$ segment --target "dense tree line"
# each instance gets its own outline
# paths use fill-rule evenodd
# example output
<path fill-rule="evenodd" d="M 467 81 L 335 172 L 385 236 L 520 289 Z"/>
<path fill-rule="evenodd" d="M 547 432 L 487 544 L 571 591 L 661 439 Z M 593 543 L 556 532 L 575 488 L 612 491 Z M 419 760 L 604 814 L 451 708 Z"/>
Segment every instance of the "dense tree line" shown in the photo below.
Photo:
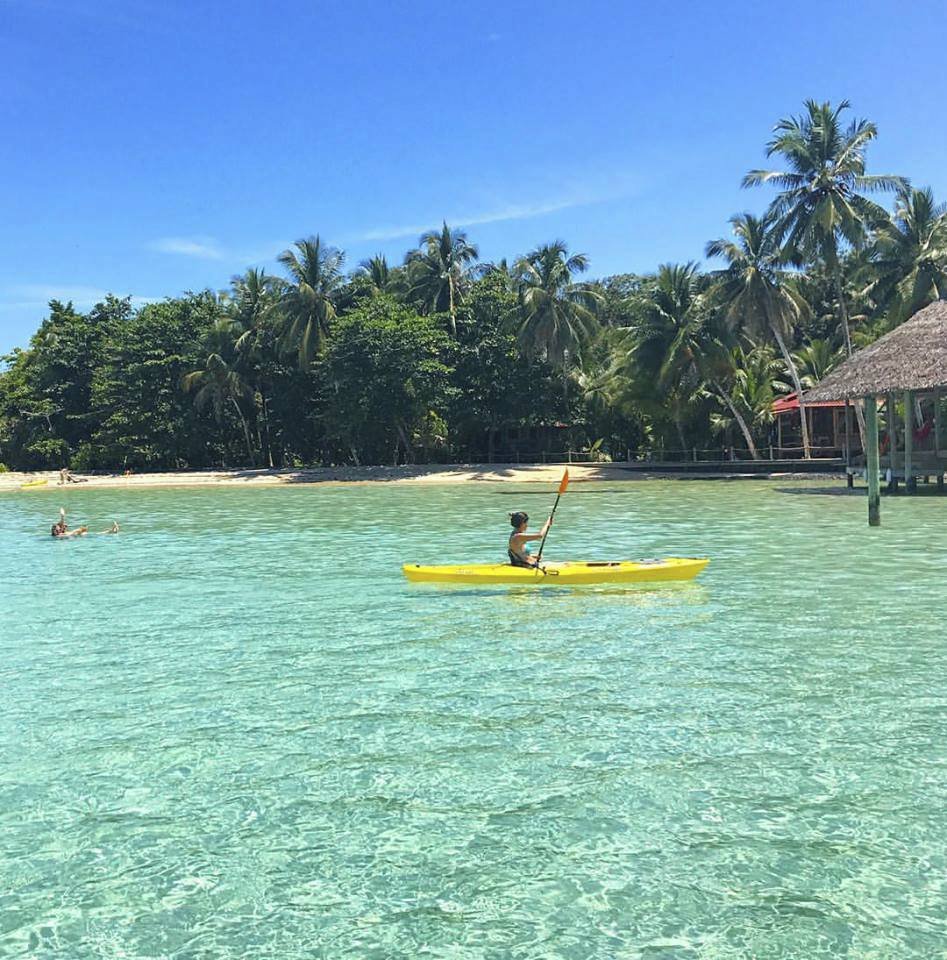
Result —
<path fill-rule="evenodd" d="M 807 102 L 800 116 L 780 120 L 766 149 L 776 169 L 750 171 L 743 185 L 776 188 L 765 214 L 733 216 L 729 235 L 707 243 L 708 271 L 693 263 L 661 265 L 655 273 L 584 280 L 590 262 L 557 240 L 510 262 L 484 263 L 465 233 L 447 226 L 425 235 L 397 266 L 378 255 L 346 273 L 344 254 L 315 235 L 279 255 L 280 277 L 251 268 L 224 292 L 191 293 L 134 310 L 128 300 L 109 297 L 86 314 L 56 300 L 27 349 L 14 351 L 0 376 L 0 461 L 13 468 L 150 469 L 220 466 L 287 466 L 312 463 L 382 463 L 494 459 L 509 429 L 559 425 L 563 444 L 591 448 L 604 458 L 659 449 L 738 445 L 755 457 L 770 435 L 774 398 L 817 381 L 846 353 L 880 335 L 947 291 L 947 213 L 927 189 L 914 189 L 904 177 L 866 174 L 865 152 L 878 131 L 868 120 L 846 120 L 847 106 Z M 885 193 L 894 199 L 890 211 L 873 198 Z"/>

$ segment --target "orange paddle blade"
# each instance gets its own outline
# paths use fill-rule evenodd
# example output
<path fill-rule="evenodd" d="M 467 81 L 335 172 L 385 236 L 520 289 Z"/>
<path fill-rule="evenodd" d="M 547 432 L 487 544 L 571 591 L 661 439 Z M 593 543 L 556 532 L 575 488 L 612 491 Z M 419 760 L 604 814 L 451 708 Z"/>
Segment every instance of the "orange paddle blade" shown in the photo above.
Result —
<path fill-rule="evenodd" d="M 564 473 L 558 489 L 558 494 L 561 495 L 567 490 L 569 478 L 568 470 L 564 470 Z"/>

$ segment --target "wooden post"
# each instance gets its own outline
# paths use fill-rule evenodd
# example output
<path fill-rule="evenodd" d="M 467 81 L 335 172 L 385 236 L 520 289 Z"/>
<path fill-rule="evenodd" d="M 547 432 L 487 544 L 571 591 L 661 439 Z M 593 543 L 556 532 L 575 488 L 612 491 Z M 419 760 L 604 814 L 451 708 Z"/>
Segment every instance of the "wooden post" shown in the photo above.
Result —
<path fill-rule="evenodd" d="M 897 449 L 897 420 L 895 395 L 892 393 L 888 393 L 886 399 L 887 430 L 889 442 L 889 462 L 893 472 L 895 464 L 895 457 Z"/>
<path fill-rule="evenodd" d="M 939 458 L 939 453 L 941 445 L 941 392 L 938 388 L 934 393 L 935 427 L 935 458 Z"/>
<path fill-rule="evenodd" d="M 866 442 L 868 493 L 868 521 L 870 526 L 880 526 L 880 491 L 879 468 L 879 442 L 877 412 L 877 405 L 873 396 L 868 396 L 865 402 Z"/>
<path fill-rule="evenodd" d="M 780 460 L 782 457 L 783 438 L 782 433 L 782 416 L 777 414 L 777 447 L 780 454 Z"/>
<path fill-rule="evenodd" d="M 849 401 L 846 399 L 844 410 L 844 428 L 845 460 L 847 468 L 851 466 L 851 451 L 850 406 Z"/>
<path fill-rule="evenodd" d="M 904 416 L 905 430 L 904 453 L 904 471 L 906 492 L 910 493 L 916 491 L 916 483 L 913 473 L 913 441 L 914 419 L 914 396 L 912 391 L 904 391 Z"/>

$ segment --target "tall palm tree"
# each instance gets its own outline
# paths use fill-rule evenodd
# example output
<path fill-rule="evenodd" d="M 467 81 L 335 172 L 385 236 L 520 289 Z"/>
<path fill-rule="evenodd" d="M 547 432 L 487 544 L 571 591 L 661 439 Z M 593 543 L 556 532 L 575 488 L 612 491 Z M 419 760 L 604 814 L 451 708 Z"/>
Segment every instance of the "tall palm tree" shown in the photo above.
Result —
<path fill-rule="evenodd" d="M 241 276 L 234 276 L 231 281 L 230 305 L 229 314 L 233 321 L 237 337 L 235 344 L 238 356 L 236 366 L 238 371 L 248 379 L 254 401 L 254 419 L 258 443 L 270 468 L 274 466 L 270 434 L 267 382 L 263 372 L 267 368 L 266 360 L 276 353 L 274 321 L 278 318 L 279 299 L 286 282 L 267 275 L 262 269 L 250 268 Z M 261 434 L 258 412 L 262 415 L 263 430 Z"/>
<path fill-rule="evenodd" d="M 871 249 L 871 259 L 877 279 L 872 292 L 880 302 L 888 304 L 888 327 L 894 327 L 934 300 L 947 297 L 947 204 L 936 204 L 931 188 L 918 189 L 904 188 L 898 191 L 893 217 L 878 225 Z"/>
<path fill-rule="evenodd" d="M 389 265 L 385 256 L 380 253 L 372 257 L 361 261 L 358 268 L 355 272 L 355 276 L 363 278 L 367 282 L 372 294 L 376 295 L 389 293 L 397 295 L 403 292 L 405 281 L 403 270 L 397 267 L 393 268 Z"/>
<path fill-rule="evenodd" d="M 343 281 L 344 253 L 323 243 L 317 235 L 295 242 L 294 249 L 284 250 L 276 259 L 290 273 L 280 298 L 280 310 L 282 315 L 281 346 L 285 352 L 296 350 L 300 368 L 306 368 L 321 350 L 330 324 L 336 315 L 335 301 Z"/>
<path fill-rule="evenodd" d="M 767 145 L 767 156 L 778 154 L 784 158 L 788 169 L 781 171 L 752 170 L 743 177 L 743 187 L 772 183 L 780 189 L 770 208 L 773 236 L 783 245 L 786 258 L 799 265 L 821 259 L 835 279 L 842 327 L 848 354 L 852 352 L 848 313 L 840 267 L 840 250 L 845 244 L 858 249 L 864 242 L 868 229 L 887 219 L 886 211 L 862 194 L 903 189 L 907 181 L 895 175 L 865 175 L 865 148 L 877 135 L 877 126 L 866 120 L 854 120 L 844 129 L 841 114 L 851 106 L 846 99 L 833 108 L 830 103 L 806 100 L 804 115 L 782 119 L 776 124 L 774 137 Z"/>
<path fill-rule="evenodd" d="M 684 264 L 664 264 L 660 266 L 655 283 L 641 302 L 641 322 L 636 331 L 634 352 L 642 381 L 651 391 L 656 386 L 668 397 L 680 394 L 693 397 L 708 393 L 730 410 L 744 437 L 752 457 L 759 459 L 752 434 L 739 409 L 732 403 L 728 383 L 733 377 L 730 347 L 726 342 L 726 333 L 711 310 L 701 288 L 702 281 L 694 262 Z M 686 446 L 682 427 L 678 419 L 675 424 L 682 447 Z"/>
<path fill-rule="evenodd" d="M 431 312 L 445 312 L 449 314 L 452 332 L 456 333 L 456 310 L 467 288 L 470 270 L 479 255 L 478 248 L 469 242 L 465 231 L 453 230 L 444 222 L 441 230 L 428 232 L 421 236 L 418 249 L 409 252 L 405 257 L 409 286 L 409 295 L 419 301 L 425 309 Z"/>
<path fill-rule="evenodd" d="M 202 410 L 210 404 L 217 424 L 222 423 L 224 411 L 230 405 L 236 412 L 242 425 L 250 463 L 255 462 L 248 423 L 240 404 L 240 400 L 249 400 L 252 395 L 251 389 L 239 372 L 234 322 L 230 317 L 222 316 L 216 319 L 206 338 L 207 357 L 202 368 L 187 373 L 182 379 L 182 387 L 186 393 L 195 392 L 194 402 L 197 409 Z"/>
<path fill-rule="evenodd" d="M 276 309 L 280 292 L 280 280 L 267 275 L 263 269 L 250 268 L 242 275 L 233 276 L 231 280 L 231 289 L 228 298 L 230 307 L 229 312 L 238 333 L 236 344 L 238 350 L 245 351 L 258 344 L 267 329 Z"/>
<path fill-rule="evenodd" d="M 781 255 L 778 242 L 778 233 L 769 229 L 769 223 L 748 213 L 731 217 L 735 239 L 717 239 L 707 244 L 706 255 L 710 258 L 720 257 L 727 262 L 727 267 L 718 273 L 717 297 L 727 318 L 734 328 L 744 330 L 757 337 L 770 337 L 776 342 L 799 397 L 804 457 L 809 460 L 811 453 L 806 413 L 802 398 L 803 390 L 797 368 L 787 345 L 797 322 L 806 316 L 809 308 L 781 267 Z"/>
<path fill-rule="evenodd" d="M 574 281 L 574 275 L 588 270 L 588 257 L 583 254 L 569 255 L 566 244 L 558 240 L 550 244 L 542 245 L 516 261 L 513 269 L 521 308 L 517 333 L 518 341 L 526 353 L 541 357 L 562 369 L 564 378 L 570 365 L 579 360 L 582 347 L 598 326 L 597 315 L 601 299 L 599 293 L 588 285 Z"/>

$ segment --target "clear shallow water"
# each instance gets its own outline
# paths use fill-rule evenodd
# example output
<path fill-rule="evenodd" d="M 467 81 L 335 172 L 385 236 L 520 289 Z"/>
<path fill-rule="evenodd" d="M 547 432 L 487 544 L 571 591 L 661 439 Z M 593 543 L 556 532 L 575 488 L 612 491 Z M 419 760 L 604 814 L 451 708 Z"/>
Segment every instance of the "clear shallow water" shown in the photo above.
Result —
<path fill-rule="evenodd" d="M 668 481 L 569 492 L 547 550 L 551 559 L 709 553 L 714 561 L 698 583 L 654 588 L 467 589 L 406 584 L 399 563 L 503 556 L 507 511 L 523 506 L 539 519 L 552 498 L 494 485 L 455 487 L 331 486 L 236 490 L 33 491 L 0 496 L 0 954 L 69 960 L 159 957 L 754 958 L 943 957 L 947 935 L 947 643 L 942 624 L 947 502 L 931 498 L 883 501 L 884 528 L 868 531 L 864 498 L 813 494 L 788 484 Z M 123 521 L 123 535 L 61 544 L 47 534 L 61 502 L 74 523 Z"/>

